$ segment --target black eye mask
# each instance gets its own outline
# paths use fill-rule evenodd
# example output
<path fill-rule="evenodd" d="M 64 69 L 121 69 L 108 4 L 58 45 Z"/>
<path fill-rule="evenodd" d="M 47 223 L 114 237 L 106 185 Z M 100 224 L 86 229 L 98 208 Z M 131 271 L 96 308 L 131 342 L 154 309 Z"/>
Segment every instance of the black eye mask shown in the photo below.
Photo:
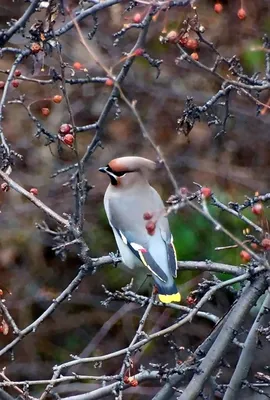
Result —
<path fill-rule="evenodd" d="M 112 173 L 114 175 L 118 177 L 120 177 L 126 174 L 127 173 L 132 171 L 118 171 L 120 172 L 113 171 L 109 165 L 107 165 L 107 171 Z"/>

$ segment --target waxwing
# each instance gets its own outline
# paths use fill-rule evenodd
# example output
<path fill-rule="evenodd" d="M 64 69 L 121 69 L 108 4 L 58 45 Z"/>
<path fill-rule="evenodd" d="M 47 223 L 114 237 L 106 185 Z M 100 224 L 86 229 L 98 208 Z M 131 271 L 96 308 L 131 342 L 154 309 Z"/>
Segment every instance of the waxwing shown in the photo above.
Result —
<path fill-rule="evenodd" d="M 131 156 L 114 159 L 105 167 L 98 169 L 109 176 L 110 182 L 104 197 L 104 205 L 108 220 L 111 226 L 124 264 L 132 269 L 138 266 L 144 267 L 146 272 L 151 272 L 158 292 L 159 298 L 163 303 L 180 302 L 181 296 L 177 289 L 173 278 L 177 276 L 177 261 L 175 249 L 173 243 L 173 239 L 165 212 L 165 208 L 160 196 L 154 188 L 150 186 L 147 179 L 150 172 L 156 168 L 156 164 L 152 161 L 139 157 Z"/>

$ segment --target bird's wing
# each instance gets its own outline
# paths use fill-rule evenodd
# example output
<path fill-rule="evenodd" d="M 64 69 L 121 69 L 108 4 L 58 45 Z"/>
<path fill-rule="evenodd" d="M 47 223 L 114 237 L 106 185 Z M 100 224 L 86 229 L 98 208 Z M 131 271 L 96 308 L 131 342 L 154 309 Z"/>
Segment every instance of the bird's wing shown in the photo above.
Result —
<path fill-rule="evenodd" d="M 140 203 L 140 198 L 135 199 L 129 198 L 121 201 L 121 205 L 119 208 L 119 200 L 117 199 L 110 198 L 105 205 L 106 210 L 110 224 L 114 228 L 125 245 L 127 245 L 132 252 L 142 263 L 146 267 L 151 271 L 151 273 L 164 282 L 167 282 L 168 278 L 166 274 L 151 255 L 150 248 L 151 236 L 149 236 L 145 227 L 145 222 L 143 219 L 143 209 L 141 212 Z M 163 242 L 161 237 L 161 241 L 160 245 L 162 246 Z M 125 217 L 123 220 L 123 214 Z"/>
<path fill-rule="evenodd" d="M 159 217 L 159 218 L 157 222 L 157 227 L 160 231 L 161 236 L 164 242 L 166 247 L 167 257 L 169 269 L 173 277 L 177 277 L 177 256 L 173 241 L 173 237 L 170 230 L 169 224 L 167 219 L 164 215 L 164 214 Z M 163 203 L 159 195 L 154 188 L 151 188 L 153 193 L 153 197 L 154 197 L 156 203 L 159 204 L 164 207 Z"/>
<path fill-rule="evenodd" d="M 151 273 L 161 280 L 163 282 L 167 282 L 168 278 L 167 276 L 153 258 L 150 253 L 146 246 L 144 246 L 138 242 L 142 241 L 134 239 L 134 233 L 126 232 L 118 229 L 114 226 L 115 229 L 119 235 L 125 245 L 127 245 L 134 255 L 141 261 L 143 265 L 149 269 Z"/>

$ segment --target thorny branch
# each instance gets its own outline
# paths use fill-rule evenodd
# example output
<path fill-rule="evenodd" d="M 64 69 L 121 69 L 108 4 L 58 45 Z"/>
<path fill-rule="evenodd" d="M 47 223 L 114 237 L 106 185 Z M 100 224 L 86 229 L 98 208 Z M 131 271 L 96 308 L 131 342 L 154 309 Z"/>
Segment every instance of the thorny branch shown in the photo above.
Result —
<path fill-rule="evenodd" d="M 244 249 L 251 256 L 247 267 L 217 263 L 209 261 L 178 261 L 179 270 L 194 270 L 232 274 L 234 277 L 223 282 L 214 277 L 213 281 L 203 281 L 195 292 L 201 296 L 194 300 L 190 307 L 175 304 L 165 305 L 157 301 L 154 295 L 150 298 L 131 292 L 131 285 L 121 291 L 112 292 L 105 289 L 107 299 L 102 302 L 105 306 L 114 301 L 137 304 L 144 309 L 132 339 L 127 347 L 105 354 L 82 358 L 74 356 L 74 360 L 55 366 L 52 380 L 12 381 L 5 379 L 0 383 L 0 387 L 25 387 L 19 393 L 28 395 L 28 385 L 47 385 L 39 399 L 43 400 L 59 383 L 95 380 L 102 382 L 102 387 L 80 395 L 63 397 L 70 400 L 86 400 L 102 398 L 109 395 L 121 400 L 123 390 L 149 380 L 166 383 L 154 399 L 165 400 L 177 390 L 181 393 L 179 399 L 194 399 L 203 394 L 204 386 L 220 363 L 230 343 L 239 344 L 239 332 L 251 309 L 269 287 L 269 261 L 267 252 L 270 248 L 269 233 L 265 227 L 250 220 L 243 212 L 257 204 L 266 204 L 270 199 L 270 193 L 257 194 L 252 198 L 246 198 L 242 204 L 231 202 L 225 205 L 212 192 L 208 205 L 201 189 L 189 195 L 181 193 L 176 179 L 164 157 L 162 151 L 153 139 L 140 114 L 140 107 L 124 93 L 122 86 L 131 69 L 137 56 L 144 57 L 151 67 L 157 68 L 159 76 L 162 60 L 154 59 L 147 51 L 147 37 L 153 22 L 161 12 L 168 13 L 171 8 L 194 5 L 190 0 L 166 1 L 148 1 L 130 2 L 127 11 L 143 6 L 146 10 L 141 22 L 130 24 L 114 34 L 116 46 L 132 28 L 138 32 L 137 38 L 129 53 L 122 58 L 120 71 L 114 76 L 112 67 L 104 66 L 86 42 L 78 24 L 90 17 L 94 19 L 94 27 L 88 37 L 91 41 L 98 29 L 98 12 L 124 2 L 120 0 L 91 1 L 86 9 L 79 7 L 76 11 L 64 10 L 62 1 L 48 1 L 32 0 L 22 16 L 0 32 L 1 57 L 14 54 L 14 61 L 10 69 L 0 71 L 7 76 L 0 101 L 0 139 L 1 143 L 0 176 L 8 186 L 29 200 L 60 226 L 54 230 L 45 223 L 37 224 L 38 228 L 53 238 L 56 255 L 64 256 L 72 245 L 77 247 L 81 266 L 76 276 L 39 317 L 23 329 L 17 325 L 4 300 L 0 301 L 1 316 L 12 329 L 15 337 L 0 350 L 0 356 L 12 350 L 26 336 L 35 331 L 79 286 L 86 275 L 94 272 L 102 265 L 121 262 L 120 258 L 105 256 L 94 258 L 90 256 L 90 250 L 84 239 L 84 208 L 88 193 L 91 188 L 85 176 L 85 171 L 92 155 L 100 147 L 105 136 L 105 127 L 114 106 L 120 107 L 117 100 L 121 100 L 128 106 L 140 129 L 143 138 L 148 140 L 156 152 L 158 160 L 164 165 L 174 191 L 166 213 L 176 212 L 187 205 L 206 217 L 212 224 L 214 229 L 220 229 L 238 246 Z M 49 79 L 41 79 L 26 75 L 20 75 L 19 80 L 47 87 L 60 82 L 70 118 L 74 142 L 70 147 L 76 156 L 76 163 L 55 171 L 54 177 L 76 169 L 69 182 L 75 198 L 73 214 L 62 217 L 10 177 L 17 153 L 11 147 L 8 134 L 4 132 L 3 123 L 6 108 L 18 103 L 25 107 L 31 120 L 35 123 L 38 132 L 52 142 L 58 139 L 58 135 L 53 136 L 43 128 L 41 123 L 24 104 L 24 97 L 9 100 L 9 90 L 17 67 L 30 57 L 35 57 L 32 44 L 37 44 L 45 57 L 54 51 L 58 54 L 59 70 L 52 68 Z M 228 122 L 231 118 L 231 93 L 248 97 L 257 107 L 259 113 L 263 107 L 270 108 L 259 99 L 261 94 L 270 90 L 269 39 L 264 35 L 263 42 L 266 64 L 264 74 L 246 75 L 240 62 L 236 56 L 224 57 L 214 45 L 208 41 L 200 22 L 196 7 L 191 15 L 185 19 L 176 39 L 171 40 L 166 33 L 160 38 L 164 46 L 180 52 L 180 57 L 176 58 L 176 65 L 186 62 L 216 78 L 220 84 L 220 89 L 201 105 L 197 105 L 192 97 L 187 97 L 186 106 L 178 120 L 178 132 L 188 136 L 199 120 L 206 120 L 209 126 L 216 126 L 215 137 L 223 136 L 228 128 Z M 198 348 L 181 364 L 176 364 L 170 368 L 164 365 L 142 366 L 129 380 L 125 380 L 126 372 L 131 369 L 133 356 L 154 339 L 171 337 L 172 333 L 188 322 L 192 323 L 195 316 L 204 318 L 216 324 L 212 332 Z M 76 125 L 66 85 L 105 84 L 109 78 L 112 82 L 112 90 L 97 120 L 93 123 L 82 126 Z M 253 323 L 245 341 L 241 346 L 242 352 L 231 381 L 226 385 L 225 398 L 229 400 L 245 386 L 257 387 L 245 380 L 252 361 L 251 355 L 256 348 L 258 330 L 265 322 L 264 316 L 269 310 L 269 292 Z M 78 78 L 68 73 L 68 66 L 61 51 L 61 37 L 74 28 L 76 29 L 81 41 L 89 50 L 89 55 L 106 76 L 91 76 L 86 70 L 84 78 Z M 219 290 L 245 282 L 245 286 L 237 295 L 233 306 L 220 321 L 217 316 L 201 310 Z M 121 356 L 123 361 L 119 364 L 120 372 L 116 375 L 79 375 L 63 376 L 67 368 L 90 363 L 101 363 Z M 247 233 L 244 241 L 234 236 L 211 215 L 211 206 L 216 207 L 248 225 L 254 235 Z M 149 334 L 143 331 L 153 309 L 158 307 L 180 313 L 170 326 Z M 212 66 L 205 65 L 187 50 L 185 40 L 191 32 L 197 35 L 198 43 L 204 44 L 216 56 Z M 79 156 L 76 143 L 78 132 L 96 131 L 83 155 Z M 47 8 L 47 20 L 29 30 L 27 26 L 30 17 L 37 17 L 42 2 Z M 9 40 L 19 31 L 30 41 L 24 49 L 9 46 Z M 58 29 L 54 29 L 55 18 L 64 11 L 69 22 L 64 20 Z M 193 376 L 183 391 L 177 389 L 188 372 Z M 224 109 L 224 115 L 221 119 L 215 109 L 217 105 Z M 255 252 L 248 246 L 252 243 L 258 245 L 259 251 Z M 225 65 L 229 73 L 224 77 L 222 69 Z M 177 344 L 173 345 L 177 355 Z"/>

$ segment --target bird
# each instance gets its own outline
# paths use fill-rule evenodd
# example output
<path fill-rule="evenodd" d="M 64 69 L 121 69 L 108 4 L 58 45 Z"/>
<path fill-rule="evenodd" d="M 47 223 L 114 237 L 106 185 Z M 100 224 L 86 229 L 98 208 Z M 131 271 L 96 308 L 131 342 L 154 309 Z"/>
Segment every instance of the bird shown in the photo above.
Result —
<path fill-rule="evenodd" d="M 111 227 L 123 262 L 128 268 L 143 267 L 152 275 L 159 299 L 162 303 L 181 302 L 181 296 L 174 281 L 177 276 L 177 257 L 163 201 L 157 191 L 148 183 L 149 174 L 156 169 L 156 163 L 148 159 L 136 156 L 126 156 L 111 160 L 106 167 L 99 168 L 100 172 L 107 174 L 110 179 L 110 183 L 104 195 L 104 206 L 108 221 Z"/>

